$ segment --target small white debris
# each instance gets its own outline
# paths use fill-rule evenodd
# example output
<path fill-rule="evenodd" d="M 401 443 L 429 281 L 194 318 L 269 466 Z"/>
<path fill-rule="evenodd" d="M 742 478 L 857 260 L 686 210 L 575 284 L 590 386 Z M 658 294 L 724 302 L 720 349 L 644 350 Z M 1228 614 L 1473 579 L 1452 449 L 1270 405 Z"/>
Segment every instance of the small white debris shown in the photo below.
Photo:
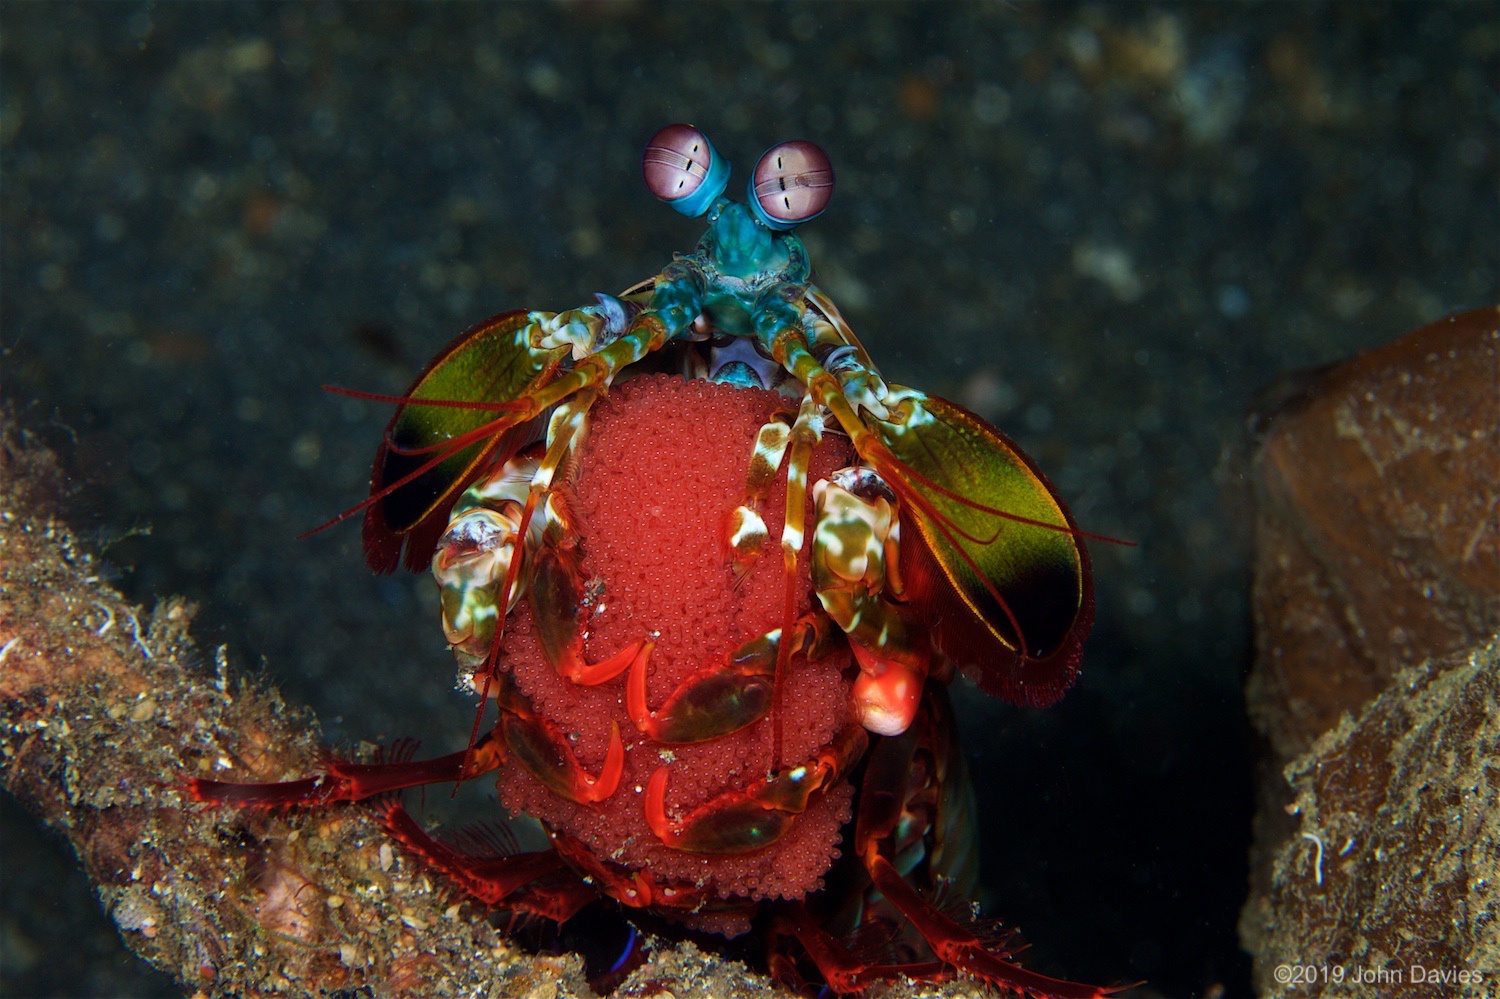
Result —
<path fill-rule="evenodd" d="M 154 656 L 151 651 L 142 640 L 139 620 L 133 612 L 129 612 L 128 616 L 132 625 L 134 644 L 138 647 L 148 660 L 154 660 Z"/>
<path fill-rule="evenodd" d="M 1311 841 L 1315 846 L 1315 884 L 1321 885 L 1323 880 L 1322 871 L 1323 852 L 1324 848 L 1321 838 L 1314 834 L 1310 833 L 1301 833 L 1302 838 Z"/>

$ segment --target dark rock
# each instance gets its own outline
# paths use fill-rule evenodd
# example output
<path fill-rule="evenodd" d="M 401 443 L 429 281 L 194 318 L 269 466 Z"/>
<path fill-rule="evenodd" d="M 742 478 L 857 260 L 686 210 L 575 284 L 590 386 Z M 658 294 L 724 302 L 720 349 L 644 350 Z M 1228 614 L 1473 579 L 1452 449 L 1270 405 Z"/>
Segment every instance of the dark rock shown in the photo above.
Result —
<path fill-rule="evenodd" d="M 1257 506 L 1254 602 L 1258 654 L 1247 692 L 1251 718 L 1268 744 L 1261 760 L 1251 896 L 1239 926 L 1260 991 L 1304 995 L 1404 994 L 1410 988 L 1436 988 L 1435 994 L 1491 995 L 1500 978 L 1500 949 L 1495 882 L 1500 855 L 1497 815 L 1496 631 L 1500 616 L 1500 309 L 1486 308 L 1451 316 L 1337 367 L 1309 376 L 1257 421 L 1262 441 L 1255 461 Z"/>
<path fill-rule="evenodd" d="M 1241 939 L 1255 955 L 1254 980 L 1261 995 L 1338 996 L 1410 995 L 1493 996 L 1500 987 L 1500 761 L 1500 659 L 1494 644 L 1408 669 L 1356 719 L 1347 715 L 1284 771 L 1296 799 L 1287 809 L 1298 825 L 1269 858 L 1268 889 L 1254 896 L 1241 917 Z"/>
<path fill-rule="evenodd" d="M 1500 610 L 1500 518 L 1495 487 L 1500 470 L 1500 309 L 1486 308 L 1451 316 L 1315 377 L 1299 394 L 1262 419 L 1265 434 L 1256 462 L 1258 511 L 1254 595 L 1258 657 L 1248 692 L 1252 716 L 1282 763 L 1307 749 L 1318 735 L 1385 689 L 1393 676 L 1407 666 L 1477 644 L 1494 633 Z"/>

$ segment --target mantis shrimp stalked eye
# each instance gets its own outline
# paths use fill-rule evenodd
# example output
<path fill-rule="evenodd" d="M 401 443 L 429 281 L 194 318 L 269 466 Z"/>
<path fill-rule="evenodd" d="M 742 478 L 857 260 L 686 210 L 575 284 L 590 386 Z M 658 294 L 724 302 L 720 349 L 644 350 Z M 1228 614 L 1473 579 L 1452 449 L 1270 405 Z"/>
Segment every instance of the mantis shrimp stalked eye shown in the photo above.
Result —
<path fill-rule="evenodd" d="M 513 310 L 482 321 L 443 349 L 402 396 L 376 453 L 365 511 L 366 560 L 377 571 L 430 568 L 440 584 L 443 631 L 460 665 L 461 685 L 495 701 L 499 718 L 463 752 L 434 760 L 333 766 L 322 780 L 255 786 L 193 781 L 198 800 L 268 806 L 373 798 L 396 789 L 496 772 L 505 805 L 541 819 L 552 844 L 540 853 L 478 858 L 434 840 L 396 804 L 385 812 L 390 834 L 485 903 L 562 921 L 599 896 L 713 932 L 740 933 L 766 907 L 772 972 L 784 982 L 853 994 L 883 980 L 971 976 L 1015 993 L 1054 999 L 1097 999 L 1114 991 L 1045 977 L 1019 966 L 1006 939 L 954 913 L 975 890 L 974 803 L 948 701 L 947 683 L 962 670 L 984 691 L 1030 707 L 1053 703 L 1075 680 L 1094 605 L 1085 537 L 1036 465 L 1000 432 L 958 405 L 886 380 L 830 297 L 814 284 L 806 247 L 792 230 L 828 207 L 835 179 L 827 154 L 806 140 L 773 145 L 750 172 L 747 204 L 726 197 L 730 168 L 699 128 L 678 123 L 652 135 L 641 160 L 647 190 L 678 212 L 707 222 L 697 248 L 622 293 L 559 312 Z"/>
<path fill-rule="evenodd" d="M 656 133 L 649 142 L 644 153 L 642 166 L 645 183 L 653 195 L 688 217 L 698 217 L 724 192 L 729 176 L 729 167 L 702 133 L 692 126 L 677 124 L 667 126 Z"/>
<path fill-rule="evenodd" d="M 834 173 L 830 162 L 823 150 L 811 142 L 796 140 L 777 144 L 762 155 L 752 173 L 749 184 L 749 202 L 760 221 L 775 230 L 787 230 L 810 220 L 823 212 L 831 199 L 834 185 Z"/>

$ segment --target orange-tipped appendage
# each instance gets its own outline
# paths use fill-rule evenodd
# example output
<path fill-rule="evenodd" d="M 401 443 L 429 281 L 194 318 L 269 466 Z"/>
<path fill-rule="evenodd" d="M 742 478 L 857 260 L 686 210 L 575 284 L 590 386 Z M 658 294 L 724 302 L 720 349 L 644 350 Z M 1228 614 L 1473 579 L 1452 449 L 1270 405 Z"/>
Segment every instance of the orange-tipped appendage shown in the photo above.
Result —
<path fill-rule="evenodd" d="M 610 726 L 610 740 L 605 761 L 597 777 L 591 778 L 580 769 L 577 787 L 577 800 L 592 804 L 602 802 L 614 794 L 618 788 L 624 771 L 625 753 L 618 723 L 611 721 Z"/>
<path fill-rule="evenodd" d="M 678 831 L 666 814 L 665 805 L 665 797 L 668 774 L 668 768 L 664 766 L 657 768 L 647 785 L 644 806 L 647 822 L 653 834 L 666 845 L 671 845 L 677 840 Z"/>
<path fill-rule="evenodd" d="M 627 713 L 638 731 L 647 734 L 652 732 L 654 725 L 654 717 L 647 704 L 646 663 L 643 656 L 633 663 L 627 680 L 625 697 Z"/>
<path fill-rule="evenodd" d="M 596 663 L 589 663 L 583 658 L 581 641 L 577 647 L 579 655 L 559 664 L 559 672 L 573 682 L 586 686 L 594 686 L 610 681 L 636 664 L 643 671 L 653 643 L 646 639 L 641 639 L 629 644 L 614 654 Z"/>

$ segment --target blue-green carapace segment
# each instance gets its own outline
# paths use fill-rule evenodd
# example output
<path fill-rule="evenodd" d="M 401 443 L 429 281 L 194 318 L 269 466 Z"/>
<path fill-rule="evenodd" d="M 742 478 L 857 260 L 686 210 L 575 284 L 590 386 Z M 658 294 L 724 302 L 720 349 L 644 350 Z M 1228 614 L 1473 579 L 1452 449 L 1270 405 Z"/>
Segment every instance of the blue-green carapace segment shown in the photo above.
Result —
<path fill-rule="evenodd" d="M 1016 446 L 979 417 L 948 401 L 891 385 L 897 418 L 894 422 L 867 421 L 909 470 L 939 489 L 914 486 L 931 510 L 909 503 L 906 508 L 942 572 L 975 617 L 1001 643 L 1027 657 L 1041 659 L 1056 651 L 1071 634 L 1082 606 L 1087 573 L 1074 524 L 1044 478 Z"/>
<path fill-rule="evenodd" d="M 566 345 L 547 350 L 535 350 L 528 340 L 529 313 L 520 310 L 497 315 L 464 332 L 432 360 L 406 394 L 407 400 L 393 417 L 372 469 L 372 494 L 402 480 L 452 447 L 446 457 L 381 498 L 366 523 L 365 540 L 370 563 L 379 571 L 393 571 L 397 563 L 402 538 L 431 520 L 441 523 L 457 494 L 498 449 L 514 450 L 531 431 L 526 423 L 499 434 L 478 432 L 504 414 L 484 405 L 519 401 L 547 382 L 570 350 Z M 416 561 L 415 570 L 425 568 L 432 546 L 423 552 L 415 533 L 409 541 L 408 562 Z M 426 406 L 415 400 L 471 402 L 474 406 Z M 462 443 L 466 434 L 474 440 Z"/>

